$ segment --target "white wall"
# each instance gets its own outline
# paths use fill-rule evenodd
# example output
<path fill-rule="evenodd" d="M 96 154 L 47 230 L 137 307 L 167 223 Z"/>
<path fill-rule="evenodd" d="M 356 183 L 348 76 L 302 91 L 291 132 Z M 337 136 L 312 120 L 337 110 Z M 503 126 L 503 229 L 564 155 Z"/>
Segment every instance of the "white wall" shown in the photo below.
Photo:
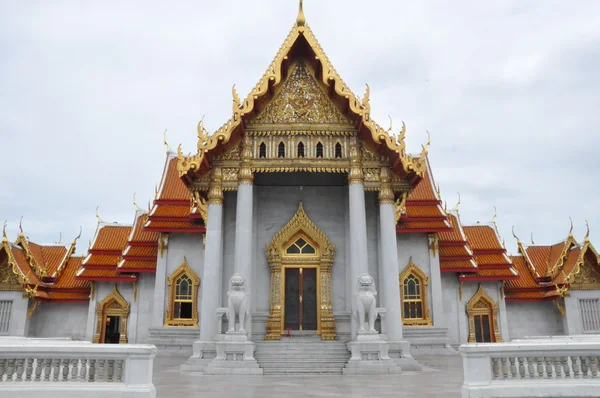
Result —
<path fill-rule="evenodd" d="M 570 296 L 566 297 L 565 302 L 566 316 L 564 324 L 565 334 L 572 335 L 584 333 L 583 330 L 579 300 L 584 299 L 600 299 L 600 290 L 570 290 Z"/>
<path fill-rule="evenodd" d="M 23 298 L 23 291 L 0 291 L 0 301 L 12 301 L 11 311 L 11 315 L 9 323 L 9 329 L 8 336 L 26 336 L 28 325 L 27 313 L 29 298 Z"/>
<path fill-rule="evenodd" d="M 398 275 L 408 266 L 411 256 L 415 264 L 426 274 L 429 279 L 429 283 L 427 289 L 427 303 L 430 313 L 433 317 L 432 303 L 436 300 L 443 300 L 442 292 L 436 292 L 432 290 L 431 277 L 431 270 L 429 244 L 427 233 L 403 233 L 397 234 L 398 254 L 398 258 L 399 266 Z M 452 275 L 456 280 L 456 275 Z"/>
<path fill-rule="evenodd" d="M 509 302 L 506 303 L 508 319 L 509 331 L 511 339 L 515 339 L 534 336 L 548 336 L 563 335 L 564 333 L 562 317 L 556 305 L 552 302 Z"/>
<path fill-rule="evenodd" d="M 85 340 L 86 336 L 86 327 L 89 303 L 85 302 L 41 302 L 33 313 L 30 319 L 28 336 L 45 338 L 52 337 L 59 337 L 70 338 L 73 340 Z"/>

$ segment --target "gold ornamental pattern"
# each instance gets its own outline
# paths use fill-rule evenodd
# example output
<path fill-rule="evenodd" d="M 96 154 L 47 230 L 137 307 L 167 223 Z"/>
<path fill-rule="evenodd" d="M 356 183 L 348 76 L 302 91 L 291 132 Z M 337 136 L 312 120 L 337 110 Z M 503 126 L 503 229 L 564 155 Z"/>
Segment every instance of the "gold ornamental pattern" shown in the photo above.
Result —
<path fill-rule="evenodd" d="M 353 126 L 354 122 L 342 114 L 319 86 L 304 63 L 298 62 L 290 75 L 279 92 L 263 111 L 249 124 L 253 126 L 275 124 L 329 124 L 347 126 Z"/>

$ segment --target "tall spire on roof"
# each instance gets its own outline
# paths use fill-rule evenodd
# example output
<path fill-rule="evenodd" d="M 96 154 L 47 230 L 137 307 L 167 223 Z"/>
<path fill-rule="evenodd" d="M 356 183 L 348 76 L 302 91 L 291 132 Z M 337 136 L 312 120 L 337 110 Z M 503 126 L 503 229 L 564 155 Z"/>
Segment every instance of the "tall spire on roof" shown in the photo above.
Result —
<path fill-rule="evenodd" d="M 8 242 L 8 238 L 6 232 L 7 221 L 5 221 L 3 228 L 3 234 L 2 241 L 4 242 Z"/>
<path fill-rule="evenodd" d="M 306 19 L 303 10 L 303 0 L 299 0 L 299 10 L 296 22 L 297 27 L 298 26 L 304 26 L 306 23 Z"/>
<path fill-rule="evenodd" d="M 586 243 L 590 241 L 589 237 L 590 233 L 590 229 L 588 221 L 586 219 L 586 225 L 587 231 L 584 239 Z"/>

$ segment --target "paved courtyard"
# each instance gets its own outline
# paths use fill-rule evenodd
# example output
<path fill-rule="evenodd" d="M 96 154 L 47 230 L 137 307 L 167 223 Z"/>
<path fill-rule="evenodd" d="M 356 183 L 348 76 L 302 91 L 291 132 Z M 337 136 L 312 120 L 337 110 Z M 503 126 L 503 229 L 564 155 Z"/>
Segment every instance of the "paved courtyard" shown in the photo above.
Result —
<path fill-rule="evenodd" d="M 423 398 L 444 396 L 450 398 L 459 397 L 463 378 L 461 356 L 449 357 L 417 357 L 418 361 L 427 367 L 424 372 L 405 372 L 401 375 L 395 376 L 281 376 L 247 377 L 198 376 L 179 373 L 179 367 L 187 358 L 160 357 L 155 359 L 154 383 L 157 389 L 157 397 L 162 398 L 179 397 L 260 398 L 283 397 L 287 398 L 302 397 L 349 397 L 354 398 L 367 397 L 371 398 L 388 397 L 416 397 Z"/>

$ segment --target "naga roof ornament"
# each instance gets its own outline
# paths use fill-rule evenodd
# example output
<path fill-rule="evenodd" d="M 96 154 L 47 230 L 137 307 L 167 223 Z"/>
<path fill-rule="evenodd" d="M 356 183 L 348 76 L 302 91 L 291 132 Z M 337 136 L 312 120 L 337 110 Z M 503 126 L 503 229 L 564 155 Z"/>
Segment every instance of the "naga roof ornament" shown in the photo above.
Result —
<path fill-rule="evenodd" d="M 291 49 L 301 36 L 305 39 L 322 68 L 319 78 L 325 86 L 331 88 L 331 92 L 348 101 L 348 110 L 360 120 L 361 128 L 366 128 L 375 144 L 384 144 L 390 150 L 396 153 L 400 159 L 403 170 L 408 174 L 414 173 L 421 176 L 425 173 L 427 168 L 426 159 L 430 144 L 430 139 L 422 148 L 420 156 L 414 157 L 407 153 L 405 139 L 406 127 L 404 123 L 398 136 L 390 134 L 391 128 L 386 130 L 379 125 L 371 118 L 370 95 L 370 89 L 367 84 L 364 96 L 360 98 L 353 93 L 342 79 L 329 60 L 306 21 L 304 14 L 302 1 L 300 1 L 297 20 L 267 70 L 256 85 L 245 99 L 241 100 L 233 85 L 232 90 L 232 117 L 210 136 L 203 126 L 203 122 L 199 122 L 197 154 L 185 156 L 178 147 L 178 163 L 177 168 L 180 176 L 184 176 L 191 172 L 198 171 L 206 160 L 205 155 L 218 146 L 228 143 L 237 127 L 243 124 L 243 117 L 256 111 L 255 106 L 256 102 L 285 78 L 282 65 L 287 60 Z"/>

